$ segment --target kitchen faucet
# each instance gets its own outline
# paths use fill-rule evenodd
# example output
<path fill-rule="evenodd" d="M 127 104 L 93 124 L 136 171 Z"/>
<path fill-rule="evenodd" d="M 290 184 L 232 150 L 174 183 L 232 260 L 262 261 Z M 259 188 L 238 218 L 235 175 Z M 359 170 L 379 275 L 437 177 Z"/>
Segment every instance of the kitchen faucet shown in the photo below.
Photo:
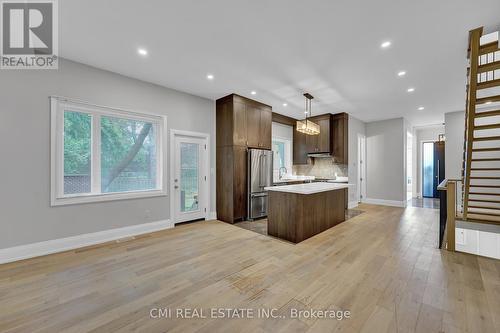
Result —
<path fill-rule="evenodd" d="M 279 179 L 281 180 L 283 176 L 284 175 L 288 174 L 287 173 L 287 171 L 286 167 L 280 167 L 279 170 Z M 281 174 L 283 173 L 281 173 L 284 168 L 284 174 Z"/>

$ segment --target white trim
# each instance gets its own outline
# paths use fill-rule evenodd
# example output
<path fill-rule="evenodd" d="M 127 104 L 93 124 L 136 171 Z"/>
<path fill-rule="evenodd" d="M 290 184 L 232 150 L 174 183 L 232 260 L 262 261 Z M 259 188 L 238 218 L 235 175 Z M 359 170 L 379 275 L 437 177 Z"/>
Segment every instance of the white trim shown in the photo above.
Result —
<path fill-rule="evenodd" d="M 54 96 L 50 96 L 51 116 L 51 146 L 50 150 L 51 160 L 51 191 L 50 195 L 51 201 L 51 206 L 55 206 L 84 203 L 163 196 L 167 195 L 167 155 L 165 140 L 167 139 L 167 117 L 163 115 L 131 111 L 110 107 L 96 105 L 77 100 Z M 151 122 L 156 130 L 157 140 L 156 145 L 158 159 L 157 168 L 157 188 L 150 190 L 110 193 L 101 193 L 100 182 L 100 120 L 101 115 L 121 117 L 129 119 Z M 79 112 L 90 114 L 92 118 L 92 127 L 91 144 L 93 156 L 91 166 L 91 193 L 84 193 L 72 195 L 65 195 L 62 180 L 64 176 L 63 141 L 64 107 Z"/>
<path fill-rule="evenodd" d="M 357 138 L 358 139 L 357 144 L 357 148 L 358 154 L 357 159 L 357 175 L 356 184 L 358 184 L 356 190 L 356 194 L 358 202 L 361 202 L 363 198 L 366 198 L 366 154 L 366 136 L 362 134 L 358 133 Z M 359 149 L 361 145 L 363 149 Z M 359 181 L 362 177 L 363 181 Z M 364 161 L 361 164 L 360 161 Z"/>
<path fill-rule="evenodd" d="M 417 165 L 418 169 L 417 171 L 420 175 L 420 185 L 419 183 L 420 189 L 420 198 L 423 198 L 423 191 L 424 183 L 423 185 L 424 179 L 424 170 L 423 166 L 424 154 L 424 146 L 423 148 L 424 143 L 434 143 L 439 141 L 437 140 L 420 140 L 420 164 L 419 166 L 417 161 Z"/>
<path fill-rule="evenodd" d="M 209 212 L 206 217 L 205 220 L 216 220 L 217 218 L 217 214 L 214 210 L 213 212 Z"/>
<path fill-rule="evenodd" d="M 358 207 L 359 203 L 356 201 L 352 201 L 348 203 L 348 209 L 352 209 Z"/>
<path fill-rule="evenodd" d="M 79 235 L 35 243 L 8 248 L 0 249 L 0 264 L 56 253 L 94 245 L 125 238 L 153 232 L 173 228 L 173 225 L 169 219 L 159 221 L 124 227 Z"/>
<path fill-rule="evenodd" d="M 406 207 L 406 201 L 385 200 L 383 199 L 365 198 L 362 202 L 364 203 L 378 205 L 390 206 L 399 207 Z"/>
<path fill-rule="evenodd" d="M 180 136 L 200 138 L 205 140 L 207 147 L 205 153 L 205 164 L 206 186 L 204 195 L 206 203 L 206 207 L 205 220 L 213 219 L 211 217 L 212 212 L 209 211 L 211 200 L 211 178 L 210 167 L 211 163 L 210 158 L 211 157 L 210 134 L 201 132 L 187 131 L 182 130 L 170 129 L 170 162 L 169 166 L 170 172 L 170 212 L 171 219 L 174 225 L 177 223 L 175 213 L 175 197 L 174 193 L 175 165 L 175 136 Z"/>

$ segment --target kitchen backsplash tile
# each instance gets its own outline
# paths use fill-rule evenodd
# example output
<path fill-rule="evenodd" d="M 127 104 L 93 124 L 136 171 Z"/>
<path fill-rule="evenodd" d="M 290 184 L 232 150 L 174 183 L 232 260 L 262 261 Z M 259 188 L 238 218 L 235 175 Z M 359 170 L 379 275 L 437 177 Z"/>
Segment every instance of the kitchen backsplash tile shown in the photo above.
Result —
<path fill-rule="evenodd" d="M 309 164 L 305 165 L 293 165 L 293 174 L 300 175 L 314 176 L 318 178 L 335 178 L 335 174 L 340 177 L 348 177 L 348 169 L 347 165 L 334 163 L 332 158 L 316 158 L 310 160 Z"/>

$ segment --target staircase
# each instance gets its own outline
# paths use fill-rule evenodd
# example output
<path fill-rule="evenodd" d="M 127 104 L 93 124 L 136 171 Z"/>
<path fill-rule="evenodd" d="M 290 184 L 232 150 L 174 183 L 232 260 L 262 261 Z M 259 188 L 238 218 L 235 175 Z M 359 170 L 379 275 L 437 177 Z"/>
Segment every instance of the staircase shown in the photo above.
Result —
<path fill-rule="evenodd" d="M 483 35 L 483 28 L 477 28 L 469 32 L 469 45 L 468 54 L 469 66 L 467 72 L 467 87 L 465 121 L 465 133 L 462 175 L 462 219 L 472 222 L 500 224 L 500 52 L 498 38 L 498 33 Z"/>

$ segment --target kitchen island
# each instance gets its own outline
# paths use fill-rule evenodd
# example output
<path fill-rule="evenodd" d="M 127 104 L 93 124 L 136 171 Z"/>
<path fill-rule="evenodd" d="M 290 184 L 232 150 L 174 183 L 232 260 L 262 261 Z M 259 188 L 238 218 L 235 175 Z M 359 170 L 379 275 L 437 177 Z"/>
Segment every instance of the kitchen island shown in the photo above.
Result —
<path fill-rule="evenodd" d="M 304 184 L 266 187 L 268 193 L 268 234 L 294 243 L 298 243 L 304 240 L 322 232 L 344 221 L 345 221 L 345 213 L 348 184 L 328 183 L 308 183 Z"/>

